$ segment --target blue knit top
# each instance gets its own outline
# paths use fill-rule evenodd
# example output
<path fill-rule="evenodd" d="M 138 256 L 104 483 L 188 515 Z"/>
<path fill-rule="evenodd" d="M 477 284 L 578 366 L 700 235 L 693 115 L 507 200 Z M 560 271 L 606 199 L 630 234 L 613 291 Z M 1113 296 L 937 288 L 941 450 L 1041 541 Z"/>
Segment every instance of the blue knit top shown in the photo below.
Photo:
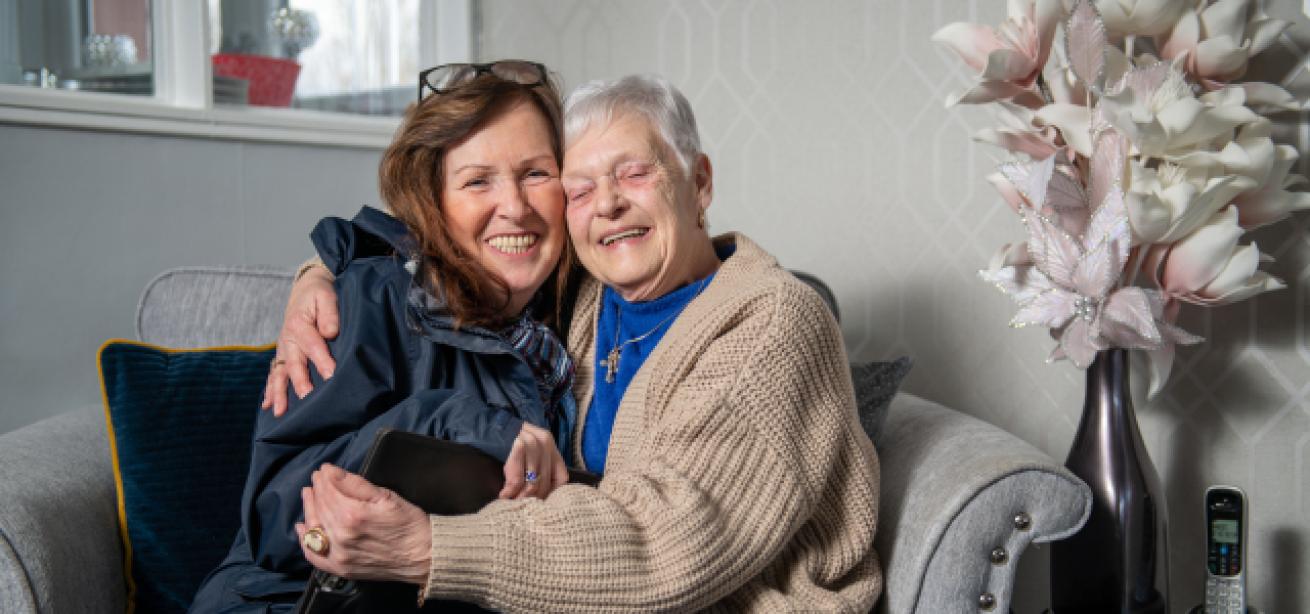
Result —
<path fill-rule="evenodd" d="M 585 418 L 581 446 L 585 469 L 598 474 L 604 473 L 610 439 L 618 407 L 633 377 L 683 310 L 713 279 L 713 274 L 685 285 L 661 297 L 645 302 L 627 302 L 615 290 L 604 287 L 598 317 L 592 399 Z M 616 345 L 623 345 L 613 383 L 606 380 L 607 356 Z M 735 249 L 735 245 L 718 246 L 718 257 L 724 261 Z M 639 342 L 623 343 L 639 337 Z"/>

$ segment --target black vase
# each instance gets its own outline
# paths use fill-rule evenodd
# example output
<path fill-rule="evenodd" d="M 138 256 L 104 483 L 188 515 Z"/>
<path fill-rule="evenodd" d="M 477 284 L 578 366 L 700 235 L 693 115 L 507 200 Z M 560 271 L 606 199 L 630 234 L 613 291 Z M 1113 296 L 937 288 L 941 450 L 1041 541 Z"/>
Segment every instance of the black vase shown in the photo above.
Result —
<path fill-rule="evenodd" d="M 1129 357 L 1127 349 L 1112 349 L 1099 352 L 1087 371 L 1084 411 L 1065 466 L 1090 486 L 1093 496 L 1092 510 L 1086 525 L 1075 536 L 1051 544 L 1051 593 L 1053 614 L 1168 613 L 1168 561 L 1166 504 L 1157 474 L 1138 430 L 1129 384 Z"/>

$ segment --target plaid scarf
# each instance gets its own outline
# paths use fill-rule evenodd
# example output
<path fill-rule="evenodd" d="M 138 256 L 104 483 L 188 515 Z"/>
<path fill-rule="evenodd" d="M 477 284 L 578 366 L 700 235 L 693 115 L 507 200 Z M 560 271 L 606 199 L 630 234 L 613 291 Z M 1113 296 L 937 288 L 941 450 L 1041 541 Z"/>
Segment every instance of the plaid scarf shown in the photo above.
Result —
<path fill-rule="evenodd" d="M 553 431 L 558 431 L 561 426 L 570 426 L 559 424 L 561 398 L 571 390 L 574 373 L 574 364 L 556 334 L 545 325 L 532 319 L 525 310 L 524 315 L 514 324 L 499 333 L 525 360 L 533 372 L 537 387 Z"/>

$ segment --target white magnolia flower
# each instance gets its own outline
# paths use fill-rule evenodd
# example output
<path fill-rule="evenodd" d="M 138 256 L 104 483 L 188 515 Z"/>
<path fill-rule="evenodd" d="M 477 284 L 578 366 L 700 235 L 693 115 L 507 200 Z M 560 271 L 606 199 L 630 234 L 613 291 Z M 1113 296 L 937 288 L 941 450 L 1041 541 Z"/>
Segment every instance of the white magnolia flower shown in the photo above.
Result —
<path fill-rule="evenodd" d="M 1234 139 L 1226 143 L 1217 151 L 1201 151 L 1178 157 L 1178 163 L 1212 175 L 1240 175 L 1250 179 L 1252 185 L 1243 189 L 1233 200 L 1238 209 L 1239 223 L 1244 229 L 1249 230 L 1280 221 L 1297 211 L 1310 210 L 1310 193 L 1289 191 L 1288 189 L 1306 183 L 1306 177 L 1289 172 L 1300 156 L 1293 146 L 1276 144 L 1271 140 L 1272 124 L 1268 119 L 1262 118 L 1242 127 Z"/>
<path fill-rule="evenodd" d="M 1059 0 L 1009 0 L 1007 20 L 997 28 L 964 22 L 951 23 L 934 33 L 932 40 L 951 48 L 971 67 L 979 73 L 978 79 L 968 90 L 951 96 L 946 103 L 948 107 L 958 103 L 973 104 L 1012 99 L 1037 101 L 1034 85 L 1047 61 L 1053 37 L 1062 13 Z"/>
<path fill-rule="evenodd" d="M 1227 207 L 1214 215 L 1209 221 L 1187 237 L 1172 245 L 1156 245 L 1147 256 L 1147 270 L 1152 273 L 1167 298 L 1202 305 L 1216 305 L 1237 302 L 1260 293 L 1285 288 L 1283 282 L 1257 268 L 1263 258 L 1255 244 L 1240 246 L 1238 240 L 1244 232 L 1238 223 L 1238 214 L 1235 207 Z"/>
<path fill-rule="evenodd" d="M 1257 187 L 1256 181 L 1247 176 L 1230 174 L 1212 175 L 1202 168 L 1186 167 L 1166 162 L 1157 169 L 1147 168 L 1137 161 L 1130 161 L 1131 180 L 1126 196 L 1126 204 L 1135 244 L 1171 243 L 1190 234 L 1213 217 L 1217 211 L 1230 203 L 1240 193 Z"/>
<path fill-rule="evenodd" d="M 1251 11 L 1250 0 L 1211 0 L 1185 9 L 1161 46 L 1160 53 L 1167 59 L 1183 58 L 1185 70 L 1210 90 L 1244 75 L 1250 58 L 1266 50 L 1291 23 L 1287 21 L 1267 18 L 1260 11 Z"/>
<path fill-rule="evenodd" d="M 1062 148 L 1056 144 L 1057 131 L 1055 127 L 1041 124 L 1037 121 L 1033 110 L 1007 101 L 997 101 L 1001 111 L 996 115 L 1001 124 L 998 128 L 984 128 L 975 133 L 973 137 L 975 141 L 992 144 L 1017 154 L 1023 154 L 1034 160 L 1049 158 Z"/>
<path fill-rule="evenodd" d="M 1108 30 L 1113 33 L 1121 35 L 1131 34 L 1136 35 L 1155 35 L 1171 31 L 1188 3 L 1181 0 L 1097 0 L 1095 4 Z"/>
<path fill-rule="evenodd" d="M 1097 109 L 1108 122 L 1125 133 L 1142 156 L 1167 159 L 1192 153 L 1241 125 L 1255 121 L 1260 117 L 1245 105 L 1245 91 L 1239 87 L 1227 87 L 1197 99 L 1181 71 L 1167 63 L 1157 62 L 1150 65 L 1134 68 L 1097 104 Z"/>

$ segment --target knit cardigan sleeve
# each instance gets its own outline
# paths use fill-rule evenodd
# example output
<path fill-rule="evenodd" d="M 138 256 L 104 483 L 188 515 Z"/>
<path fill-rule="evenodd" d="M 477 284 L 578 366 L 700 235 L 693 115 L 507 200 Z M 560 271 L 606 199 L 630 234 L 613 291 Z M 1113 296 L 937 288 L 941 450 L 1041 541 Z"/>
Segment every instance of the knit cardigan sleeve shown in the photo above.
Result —
<path fill-rule="evenodd" d="M 867 611 L 881 586 L 876 560 L 868 568 L 876 511 L 876 462 L 853 462 L 872 455 L 872 447 L 853 438 L 853 395 L 838 329 L 819 299 L 797 283 L 774 283 L 745 292 L 729 291 L 729 302 L 682 315 L 694 321 L 674 327 L 631 383 L 616 420 L 607 473 L 599 488 L 564 486 L 545 500 L 496 501 L 474 516 L 432 518 L 433 555 L 427 595 L 466 600 L 506 611 L 689 611 L 731 601 L 744 610 L 762 608 L 768 596 L 751 594 L 761 575 L 776 575 L 774 595 L 823 596 L 810 606 Z M 833 484 L 864 481 L 866 491 L 855 493 L 869 511 L 863 519 L 832 508 Z M 868 528 L 842 528 L 846 522 Z"/>

